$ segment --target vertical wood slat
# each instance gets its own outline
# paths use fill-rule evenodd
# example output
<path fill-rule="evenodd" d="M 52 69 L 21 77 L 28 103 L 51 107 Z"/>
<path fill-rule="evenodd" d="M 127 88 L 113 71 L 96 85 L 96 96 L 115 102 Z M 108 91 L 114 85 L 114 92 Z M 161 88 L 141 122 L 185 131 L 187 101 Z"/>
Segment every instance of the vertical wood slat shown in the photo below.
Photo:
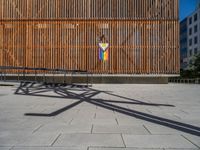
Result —
<path fill-rule="evenodd" d="M 87 70 L 96 73 L 139 74 L 175 74 L 179 73 L 179 41 L 178 4 L 178 0 L 122 0 L 30 0 L 0 0 L 0 66 L 8 65 L 16 66 L 39 67 L 58 68 Z M 109 54 L 109 61 L 103 62 L 98 59 L 98 43 L 101 35 L 105 35 L 106 41 L 110 43 Z"/>

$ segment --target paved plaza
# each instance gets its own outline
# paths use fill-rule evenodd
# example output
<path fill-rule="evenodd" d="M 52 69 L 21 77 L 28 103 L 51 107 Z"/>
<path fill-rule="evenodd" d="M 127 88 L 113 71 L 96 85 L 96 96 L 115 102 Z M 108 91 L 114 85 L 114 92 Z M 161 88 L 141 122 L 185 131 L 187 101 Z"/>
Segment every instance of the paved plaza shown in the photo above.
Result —
<path fill-rule="evenodd" d="M 0 86 L 0 150 L 58 150 L 154 150 L 200 150 L 200 85 L 173 84 L 163 85 L 112 84 L 108 85 L 103 84 L 93 85 L 92 87 L 76 86 L 57 86 L 28 83 L 19 84 L 15 83 L 14 86 Z"/>

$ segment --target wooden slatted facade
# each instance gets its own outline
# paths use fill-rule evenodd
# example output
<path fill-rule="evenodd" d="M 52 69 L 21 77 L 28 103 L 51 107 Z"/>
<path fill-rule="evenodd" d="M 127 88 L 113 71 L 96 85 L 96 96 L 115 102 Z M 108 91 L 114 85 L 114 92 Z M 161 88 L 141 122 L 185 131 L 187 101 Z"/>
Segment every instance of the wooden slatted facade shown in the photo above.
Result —
<path fill-rule="evenodd" d="M 175 74 L 179 74 L 179 33 L 178 0 L 0 0 L 0 66 L 19 66 L 49 68 L 56 68 L 74 70 L 87 70 L 94 73 L 101 74 L 165 74 L 170 75 Z M 109 60 L 104 62 L 99 60 L 98 55 L 98 44 L 103 35 L 103 42 L 107 42 L 110 44 L 109 51 Z"/>

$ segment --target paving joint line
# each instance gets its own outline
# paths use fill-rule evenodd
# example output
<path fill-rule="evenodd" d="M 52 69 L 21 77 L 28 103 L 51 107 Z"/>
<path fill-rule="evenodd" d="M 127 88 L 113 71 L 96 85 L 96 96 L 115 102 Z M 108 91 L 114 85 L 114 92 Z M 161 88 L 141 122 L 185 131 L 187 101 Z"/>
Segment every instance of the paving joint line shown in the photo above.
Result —
<path fill-rule="evenodd" d="M 144 125 L 143 126 L 147 131 L 151 136 L 152 134 L 148 128 Z"/>
<path fill-rule="evenodd" d="M 9 150 L 11 150 L 16 146 L 11 146 L 13 147 L 9 148 Z"/>
<path fill-rule="evenodd" d="M 200 149 L 200 148 L 197 144 L 193 143 L 193 142 L 183 135 L 181 135 L 182 137 L 188 141 L 199 149 Z"/>
<path fill-rule="evenodd" d="M 124 145 L 125 149 L 126 147 L 126 146 L 122 133 L 119 135 L 121 135 L 122 141 Z"/>
<path fill-rule="evenodd" d="M 93 118 L 96 119 L 96 112 Z"/>
<path fill-rule="evenodd" d="M 94 125 L 92 123 L 91 134 L 93 133 L 93 129 Z"/>
<path fill-rule="evenodd" d="M 178 119 L 182 119 L 182 118 L 176 115 L 172 115 Z"/>
<path fill-rule="evenodd" d="M 119 126 L 119 123 L 116 117 L 115 120 L 118 126 Z"/>
<path fill-rule="evenodd" d="M 181 109 L 180 111 L 186 114 L 190 114 L 189 113 Z"/>
<path fill-rule="evenodd" d="M 103 149 L 101 148 L 106 149 L 104 148 L 108 149 L 106 148 L 111 149 L 122 149 L 127 148 L 127 147 L 123 147 L 119 146 L 120 147 L 108 146 L 87 146 L 90 148 L 96 148 L 100 149 L 98 148 Z M 129 148 L 136 148 L 134 147 L 128 147 Z M 147 148 L 147 150 L 148 150 L 148 149 Z"/>
<path fill-rule="evenodd" d="M 152 113 L 149 109 L 145 109 L 146 111 L 152 114 Z"/>
<path fill-rule="evenodd" d="M 51 145 L 52 147 L 61 135 L 61 132 L 52 143 Z"/>
<path fill-rule="evenodd" d="M 73 117 L 69 122 L 68 124 L 71 125 L 71 124 L 73 120 Z"/>
<path fill-rule="evenodd" d="M 34 130 L 33 129 L 32 134 L 36 132 L 42 127 L 45 125 L 42 124 Z"/>

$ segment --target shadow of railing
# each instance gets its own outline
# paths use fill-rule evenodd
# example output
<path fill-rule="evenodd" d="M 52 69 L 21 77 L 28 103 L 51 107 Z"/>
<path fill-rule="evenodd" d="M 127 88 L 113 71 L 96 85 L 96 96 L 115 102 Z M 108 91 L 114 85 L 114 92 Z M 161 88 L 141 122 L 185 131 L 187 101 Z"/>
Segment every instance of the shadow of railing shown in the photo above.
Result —
<path fill-rule="evenodd" d="M 85 102 L 110 110 L 129 116 L 146 121 L 167 127 L 180 131 L 194 135 L 199 136 L 200 136 L 200 127 L 180 122 L 165 118 L 146 113 L 127 108 L 121 106 L 115 105 L 114 106 L 115 103 L 119 104 L 140 105 L 158 107 L 158 106 L 165 107 L 175 107 L 174 105 L 149 103 L 143 102 L 139 100 L 135 100 L 130 98 L 121 96 L 113 93 L 109 91 L 102 91 L 91 88 L 71 86 L 72 85 L 62 86 L 64 85 L 57 86 L 47 85 L 43 85 L 46 89 L 47 91 L 51 91 L 53 90 L 57 96 L 39 94 L 39 93 L 43 93 L 43 88 L 41 91 L 41 87 L 37 90 L 37 86 L 35 90 L 37 91 L 37 92 L 32 93 L 30 88 L 34 88 L 32 84 L 31 87 L 26 84 L 22 84 L 24 85 L 19 87 L 18 88 L 15 93 L 16 94 L 26 95 L 33 96 L 42 96 L 55 98 L 63 98 L 67 99 L 68 98 L 73 99 L 78 101 L 71 104 L 53 112 L 48 114 L 38 113 L 27 113 L 24 115 L 29 116 L 51 117 L 58 115 L 63 112 L 68 110 L 84 102 Z M 125 99 L 125 101 L 121 100 L 120 101 L 103 99 L 97 98 L 93 98 L 97 95 L 102 93 L 107 94 L 108 94 L 116 97 L 121 99 Z M 82 93 L 76 93 L 76 91 L 82 91 Z M 24 88 L 28 88 L 26 89 L 24 91 Z"/>

